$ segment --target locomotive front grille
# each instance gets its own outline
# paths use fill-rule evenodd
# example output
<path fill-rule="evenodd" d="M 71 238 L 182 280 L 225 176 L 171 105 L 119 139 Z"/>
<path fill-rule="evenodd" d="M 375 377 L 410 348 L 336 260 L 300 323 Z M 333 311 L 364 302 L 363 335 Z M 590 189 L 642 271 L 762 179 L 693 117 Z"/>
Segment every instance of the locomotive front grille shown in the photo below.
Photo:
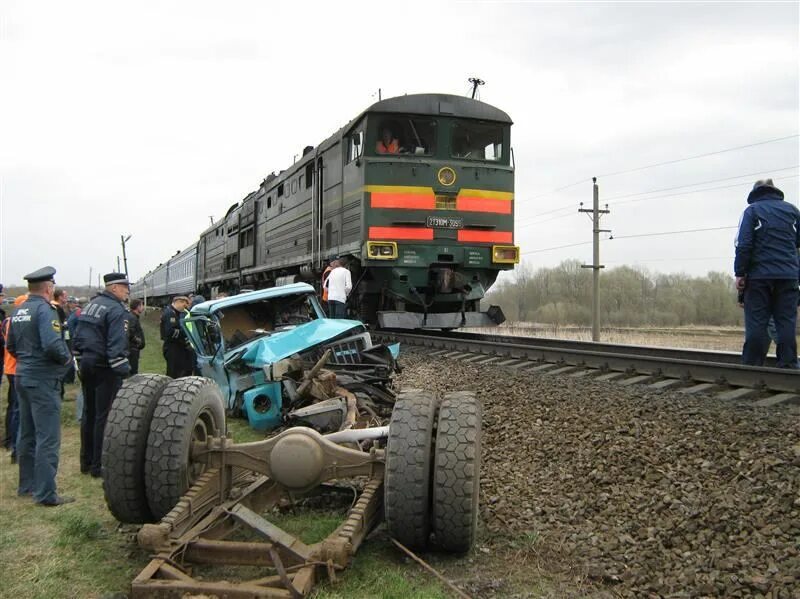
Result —
<path fill-rule="evenodd" d="M 456 210 L 456 196 L 439 195 L 435 195 L 435 208 L 438 210 Z"/>

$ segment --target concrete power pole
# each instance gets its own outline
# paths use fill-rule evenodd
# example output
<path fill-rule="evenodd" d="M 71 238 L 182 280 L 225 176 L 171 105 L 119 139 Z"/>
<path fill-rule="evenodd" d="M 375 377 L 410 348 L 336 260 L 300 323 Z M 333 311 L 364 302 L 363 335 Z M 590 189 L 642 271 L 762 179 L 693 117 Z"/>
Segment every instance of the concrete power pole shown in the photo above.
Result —
<path fill-rule="evenodd" d="M 599 189 L 596 181 L 596 177 L 593 177 L 593 205 L 592 209 L 587 209 L 579 208 L 579 212 L 590 213 L 593 226 L 593 263 L 590 265 L 582 265 L 582 268 L 591 268 L 593 272 L 592 317 L 592 340 L 596 342 L 600 341 L 599 297 L 599 278 L 600 270 L 605 266 L 600 264 L 600 232 L 610 232 L 610 230 L 600 229 L 600 222 L 601 216 L 609 213 L 608 205 L 602 211 L 599 207 Z"/>
<path fill-rule="evenodd" d="M 130 240 L 132 236 L 130 235 L 127 236 L 121 235 L 121 242 L 123 258 L 124 270 L 126 277 L 128 276 L 127 254 L 126 253 L 126 242 Z"/>

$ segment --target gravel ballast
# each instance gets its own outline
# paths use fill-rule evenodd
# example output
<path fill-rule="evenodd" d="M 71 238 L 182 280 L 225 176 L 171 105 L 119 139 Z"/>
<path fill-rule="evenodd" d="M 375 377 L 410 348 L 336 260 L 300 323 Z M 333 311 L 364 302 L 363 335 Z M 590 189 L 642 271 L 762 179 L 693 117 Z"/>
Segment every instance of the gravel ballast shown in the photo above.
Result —
<path fill-rule="evenodd" d="M 758 408 L 672 392 L 655 392 L 641 386 L 625 387 L 603 382 L 522 372 L 431 357 L 419 349 L 403 348 L 404 373 L 397 379 L 401 387 L 420 387 L 441 394 L 446 391 L 475 390 L 483 403 L 483 463 L 480 506 L 485 535 L 503 537 L 536 533 L 544 550 L 617 597 L 759 597 L 777 599 L 800 597 L 800 413 L 796 407 Z"/>

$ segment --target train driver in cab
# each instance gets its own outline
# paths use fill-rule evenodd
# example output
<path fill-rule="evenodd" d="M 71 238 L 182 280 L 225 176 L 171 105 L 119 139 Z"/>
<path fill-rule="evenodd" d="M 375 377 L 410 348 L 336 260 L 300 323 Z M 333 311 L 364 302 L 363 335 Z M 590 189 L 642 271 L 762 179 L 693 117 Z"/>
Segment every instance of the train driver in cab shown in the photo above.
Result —
<path fill-rule="evenodd" d="M 395 138 L 393 132 L 388 127 L 384 127 L 382 133 L 381 139 L 379 139 L 376 145 L 376 152 L 379 154 L 399 154 L 400 148 L 399 142 L 397 138 Z"/>

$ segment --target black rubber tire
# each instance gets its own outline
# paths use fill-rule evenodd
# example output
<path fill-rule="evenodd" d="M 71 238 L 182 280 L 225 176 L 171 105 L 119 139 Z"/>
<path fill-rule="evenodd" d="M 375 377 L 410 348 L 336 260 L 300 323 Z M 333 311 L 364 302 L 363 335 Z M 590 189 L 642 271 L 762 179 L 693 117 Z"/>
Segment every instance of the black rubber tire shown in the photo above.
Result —
<path fill-rule="evenodd" d="M 432 523 L 435 545 L 442 550 L 453 553 L 465 553 L 474 545 L 477 528 L 481 457 L 481 426 L 482 408 L 474 392 L 462 391 L 445 394 L 439 407 L 435 447 L 433 480 Z"/>
<path fill-rule="evenodd" d="M 212 380 L 204 377 L 190 376 L 171 381 L 162 391 L 153 414 L 148 440 L 145 463 L 145 487 L 148 504 L 152 514 L 157 519 L 161 519 L 171 510 L 203 471 L 203 465 L 191 465 L 190 452 L 193 441 L 203 441 L 210 436 L 221 436 L 225 434 L 225 413 L 222 393 L 218 385 Z"/>
<path fill-rule="evenodd" d="M 385 456 L 386 460 L 384 502 L 385 518 L 389 534 L 405 546 L 416 550 L 426 549 L 430 535 L 432 447 L 432 436 L 437 406 L 437 402 L 431 393 L 414 390 L 401 393 L 396 402 L 392 413 Z"/>
<path fill-rule="evenodd" d="M 164 388 L 172 379 L 166 376 L 157 374 L 140 374 L 125 380 L 115 398 L 107 418 L 104 434 L 102 457 L 103 488 L 107 506 L 116 519 L 122 523 L 139 524 L 155 521 L 148 505 L 144 482 L 144 465 L 150 424 L 157 401 Z"/>

